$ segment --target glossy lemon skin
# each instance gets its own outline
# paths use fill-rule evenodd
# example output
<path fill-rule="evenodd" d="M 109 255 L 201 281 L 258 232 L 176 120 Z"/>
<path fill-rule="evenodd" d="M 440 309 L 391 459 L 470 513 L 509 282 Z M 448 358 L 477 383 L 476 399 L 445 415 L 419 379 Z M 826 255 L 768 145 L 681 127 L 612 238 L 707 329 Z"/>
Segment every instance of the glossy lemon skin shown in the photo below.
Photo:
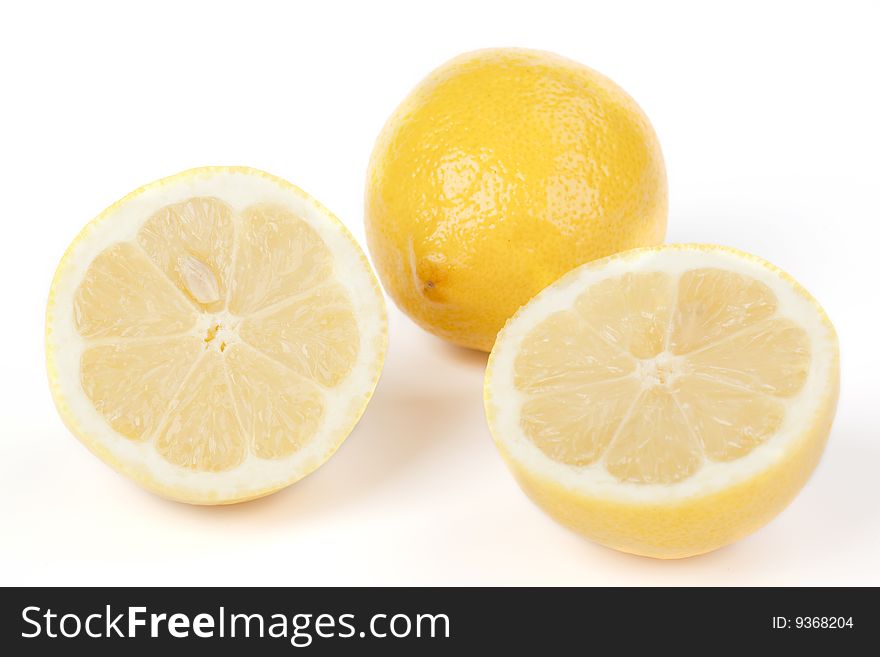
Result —
<path fill-rule="evenodd" d="M 622 250 L 661 243 L 666 233 L 667 179 L 659 142 L 646 116 L 632 99 L 608 78 L 578 63 L 546 52 L 517 49 L 492 49 L 463 54 L 433 72 L 413 90 L 388 121 L 378 139 L 369 166 L 365 203 L 366 235 L 382 283 L 397 305 L 425 329 L 458 345 L 488 351 L 506 320 L 535 294 L 575 266 Z"/>

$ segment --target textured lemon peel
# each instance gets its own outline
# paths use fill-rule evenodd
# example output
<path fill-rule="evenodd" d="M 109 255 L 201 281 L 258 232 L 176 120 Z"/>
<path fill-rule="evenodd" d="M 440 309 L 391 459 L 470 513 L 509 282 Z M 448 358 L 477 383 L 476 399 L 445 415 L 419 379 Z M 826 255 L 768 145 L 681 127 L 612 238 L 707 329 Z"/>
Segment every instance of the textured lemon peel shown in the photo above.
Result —
<path fill-rule="evenodd" d="M 500 328 L 521 304 L 570 269 L 592 259 L 637 246 L 661 243 L 665 234 L 667 206 L 666 175 L 659 143 L 647 118 L 634 100 L 606 77 L 574 61 L 543 51 L 501 48 L 462 54 L 433 71 L 403 100 L 380 133 L 370 161 L 365 202 L 366 234 L 373 260 L 391 298 L 420 326 L 445 339 L 466 347 L 489 351 Z"/>

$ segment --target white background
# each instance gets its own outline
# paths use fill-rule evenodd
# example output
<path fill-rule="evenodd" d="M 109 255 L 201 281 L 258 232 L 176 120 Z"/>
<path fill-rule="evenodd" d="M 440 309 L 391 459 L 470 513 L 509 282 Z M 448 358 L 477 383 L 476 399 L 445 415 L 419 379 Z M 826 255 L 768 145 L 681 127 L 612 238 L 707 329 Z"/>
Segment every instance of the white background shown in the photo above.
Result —
<path fill-rule="evenodd" d="M 152 2 L 5 3 L 0 13 L 0 228 L 4 245 L 0 259 L 0 584 L 46 584 L 880 584 L 880 267 L 880 46 L 880 11 L 869 3 L 729 3 L 726 10 L 703 3 L 467 2 Z M 462 51 L 501 44 L 554 50 L 604 72 L 634 96 L 652 120 L 664 148 L 670 183 L 669 241 L 715 241 L 759 254 L 794 274 L 823 304 L 839 330 L 842 352 L 842 397 L 828 449 L 813 479 L 788 510 L 754 536 L 707 556 L 666 563 L 621 554 L 588 543 L 552 522 L 523 496 L 496 454 L 483 418 L 481 388 L 485 356 L 452 348 L 424 333 L 390 306 L 390 348 L 382 380 L 362 421 L 333 459 L 301 483 L 263 500 L 228 508 L 201 508 L 163 501 L 117 475 L 70 436 L 56 415 L 47 388 L 43 362 L 43 311 L 52 273 L 66 246 L 87 220 L 140 184 L 195 166 L 212 164 L 250 165 L 283 176 L 315 195 L 343 219 L 363 245 L 362 204 L 364 174 L 374 138 L 397 103 L 429 70 Z"/>

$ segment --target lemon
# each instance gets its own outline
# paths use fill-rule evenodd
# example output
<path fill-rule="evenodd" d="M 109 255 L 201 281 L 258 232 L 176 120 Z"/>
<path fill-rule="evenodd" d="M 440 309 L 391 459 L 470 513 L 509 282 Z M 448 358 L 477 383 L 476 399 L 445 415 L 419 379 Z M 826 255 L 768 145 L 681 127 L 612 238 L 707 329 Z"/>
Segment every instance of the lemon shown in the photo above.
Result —
<path fill-rule="evenodd" d="M 369 166 L 365 204 L 365 221 L 369 249 L 383 285 L 400 308 L 425 329 L 458 345 L 490 351 L 498 331 L 520 306 L 567 271 L 583 263 L 618 251 L 662 242 L 666 230 L 667 193 L 665 169 L 658 140 L 646 116 L 623 90 L 600 74 L 580 64 L 546 52 L 517 49 L 490 49 L 464 54 L 446 63 L 421 82 L 394 112 L 378 138 Z"/>
<path fill-rule="evenodd" d="M 263 172 L 244 168 L 208 167 L 185 172 L 138 189 L 103 212 L 83 229 L 64 255 L 52 283 L 47 310 L 46 349 L 51 391 L 60 414 L 71 431 L 102 460 L 148 489 L 172 499 L 194 503 L 228 503 L 262 496 L 298 480 L 319 466 L 338 448 L 363 412 L 379 377 L 386 346 L 386 315 L 379 286 L 364 255 L 344 226 L 319 203 L 291 184 Z"/>
<path fill-rule="evenodd" d="M 839 353 L 834 328 L 815 300 L 789 276 L 759 258 L 717 246 L 677 245 L 633 250 L 579 267 L 540 293 L 511 319 L 498 336 L 485 377 L 485 408 L 495 442 L 525 492 L 555 519 L 597 542 L 628 553 L 675 559 L 706 552 L 740 539 L 769 521 L 795 497 L 817 464 L 829 435 L 839 391 Z"/>

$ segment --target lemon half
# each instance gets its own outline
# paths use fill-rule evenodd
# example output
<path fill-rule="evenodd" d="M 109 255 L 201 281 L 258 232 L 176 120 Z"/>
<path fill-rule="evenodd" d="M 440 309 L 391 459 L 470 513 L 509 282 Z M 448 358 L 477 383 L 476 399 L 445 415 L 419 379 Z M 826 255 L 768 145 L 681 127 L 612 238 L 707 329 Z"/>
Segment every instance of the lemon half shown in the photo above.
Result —
<path fill-rule="evenodd" d="M 828 438 L 838 398 L 839 358 L 835 329 L 814 299 L 794 280 L 769 263 L 732 249 L 699 245 L 674 245 L 629 251 L 574 269 L 519 310 L 499 335 L 491 355 L 485 381 L 485 409 L 495 442 L 525 492 L 555 519 L 597 542 L 627 552 L 662 558 L 679 558 L 706 552 L 738 540 L 768 522 L 792 500 L 814 470 Z"/>
<path fill-rule="evenodd" d="M 387 344 L 385 305 L 378 284 L 364 255 L 344 226 L 324 207 L 295 186 L 263 172 L 245 168 L 210 167 L 187 171 L 141 188 L 117 202 L 85 227 L 64 255 L 52 283 L 47 310 L 46 349 L 51 390 L 61 417 L 73 433 L 91 450 L 117 470 L 162 496 L 193 503 L 231 503 L 264 495 L 296 481 L 322 464 L 339 446 L 361 416 L 378 380 Z"/>

